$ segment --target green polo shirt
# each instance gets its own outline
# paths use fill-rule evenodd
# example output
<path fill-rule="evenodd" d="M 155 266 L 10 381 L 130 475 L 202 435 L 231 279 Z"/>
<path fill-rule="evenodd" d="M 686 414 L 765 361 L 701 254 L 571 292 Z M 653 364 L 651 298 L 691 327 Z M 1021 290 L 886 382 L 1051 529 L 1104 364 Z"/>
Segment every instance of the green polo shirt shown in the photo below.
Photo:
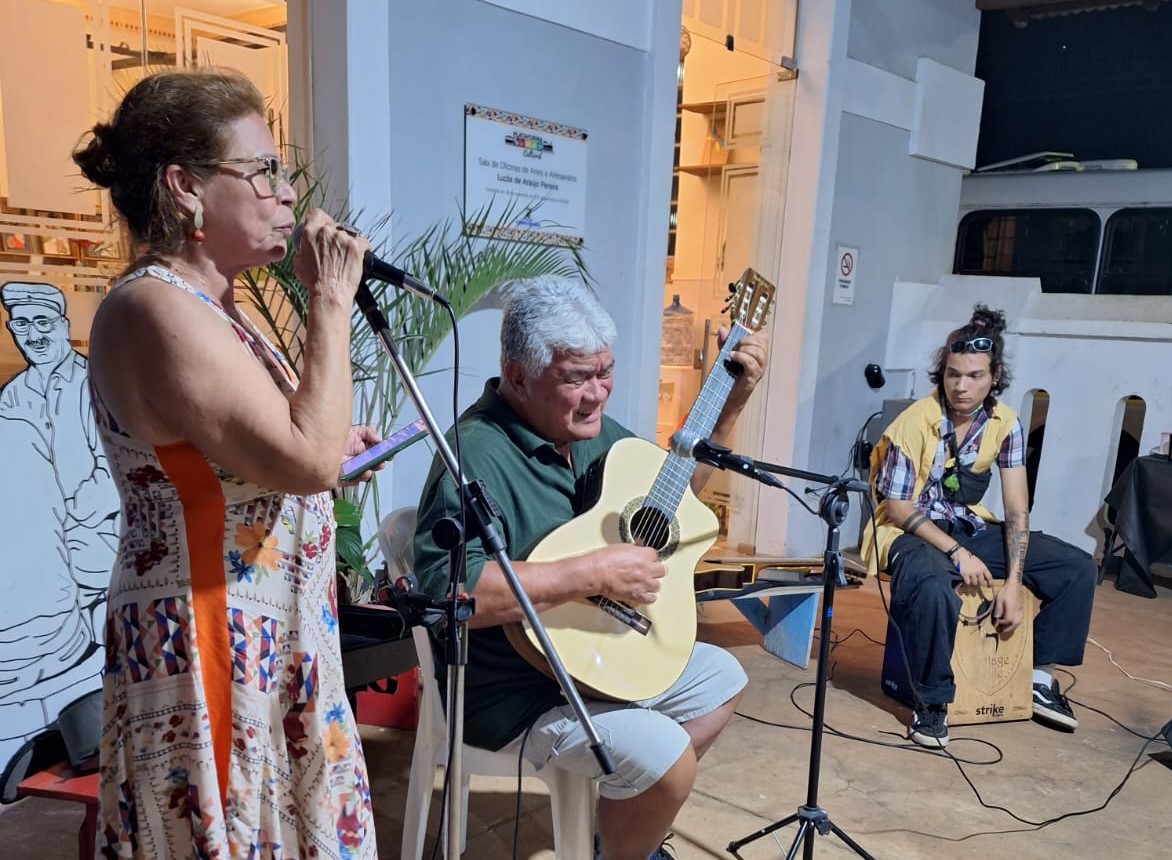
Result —
<path fill-rule="evenodd" d="M 571 463 L 567 463 L 550 442 L 536 435 L 497 393 L 498 377 L 487 381 L 482 397 L 462 415 L 459 422 L 464 471 L 468 480 L 482 479 L 501 512 L 496 524 L 511 560 L 523 561 L 543 536 L 580 513 L 586 469 L 618 440 L 634 434 L 604 415 L 599 436 L 571 444 Z M 539 715 L 565 701 L 556 682 L 534 669 L 510 647 L 501 626 L 469 630 L 469 659 L 465 676 L 465 742 L 495 751 L 522 733 Z M 446 595 L 449 574 L 447 553 L 435 545 L 430 530 L 439 519 L 458 514 L 459 505 L 454 483 L 437 457 L 433 464 L 421 496 L 414 546 L 414 571 L 424 592 L 437 599 Z M 474 596 L 478 576 L 489 557 L 478 539 L 467 544 L 467 590 Z M 437 654 L 437 663 L 442 668 L 443 656 Z M 454 446 L 450 430 L 447 439 Z"/>

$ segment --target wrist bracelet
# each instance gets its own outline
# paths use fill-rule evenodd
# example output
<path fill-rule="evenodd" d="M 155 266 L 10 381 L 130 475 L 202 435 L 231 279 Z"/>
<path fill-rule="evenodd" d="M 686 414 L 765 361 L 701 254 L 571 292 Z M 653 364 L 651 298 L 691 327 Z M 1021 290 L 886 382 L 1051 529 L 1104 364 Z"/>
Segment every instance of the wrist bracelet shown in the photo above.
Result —
<path fill-rule="evenodd" d="M 951 559 L 953 558 L 953 554 L 957 551 L 962 548 L 958 541 L 955 545 L 944 553 Z"/>

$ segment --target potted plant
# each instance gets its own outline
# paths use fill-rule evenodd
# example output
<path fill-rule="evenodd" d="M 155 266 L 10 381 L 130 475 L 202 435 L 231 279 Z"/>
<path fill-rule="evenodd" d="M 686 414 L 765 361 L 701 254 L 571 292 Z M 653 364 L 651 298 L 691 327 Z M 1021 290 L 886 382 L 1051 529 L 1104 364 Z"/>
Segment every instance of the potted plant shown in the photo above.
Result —
<path fill-rule="evenodd" d="M 475 238 L 477 234 L 502 232 L 534 209 L 514 201 L 437 222 L 412 239 L 388 249 L 376 246 L 375 253 L 439 289 L 448 299 L 456 321 L 468 313 L 498 285 L 516 279 L 548 274 L 589 278 L 578 248 L 567 242 L 547 245 Z M 292 253 L 283 260 L 245 275 L 244 287 L 249 303 L 266 323 L 274 343 L 295 370 L 302 365 L 307 293 L 293 271 Z M 352 320 L 351 358 L 355 393 L 355 420 L 389 431 L 407 399 L 394 368 L 361 313 L 355 309 Z M 376 480 L 362 486 L 341 488 L 335 492 L 336 548 L 341 602 L 366 602 L 371 598 L 374 582 L 370 567 L 373 540 L 363 540 L 360 526 L 364 509 L 370 504 L 375 520 L 381 520 L 375 484 Z M 412 332 L 397 346 L 407 366 L 415 376 L 422 373 L 452 327 L 452 319 L 441 305 L 415 299 L 382 283 L 371 283 L 371 289 L 393 332 Z M 300 192 L 294 208 L 299 222 L 311 208 L 321 206 L 326 198 L 324 183 L 313 177 L 306 165 L 297 165 L 291 178 Z M 338 222 L 356 224 L 369 236 L 383 235 L 390 221 L 389 215 L 364 223 L 362 215 L 344 210 L 335 214 Z"/>

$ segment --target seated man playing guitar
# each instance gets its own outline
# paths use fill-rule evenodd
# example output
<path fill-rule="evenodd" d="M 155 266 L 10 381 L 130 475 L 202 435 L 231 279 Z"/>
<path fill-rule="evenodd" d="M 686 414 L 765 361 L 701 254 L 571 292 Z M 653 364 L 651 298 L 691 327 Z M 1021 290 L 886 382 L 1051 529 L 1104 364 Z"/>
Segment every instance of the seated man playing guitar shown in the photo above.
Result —
<path fill-rule="evenodd" d="M 615 542 L 552 561 L 524 562 L 541 538 L 583 513 L 588 466 L 632 433 L 602 413 L 613 387 L 615 323 L 586 286 L 571 280 L 545 277 L 515 283 L 507 292 L 501 336 L 501 377 L 488 380 L 482 396 L 459 421 L 464 470 L 469 480 L 482 479 L 501 511 L 498 524 L 524 589 L 539 613 L 576 603 L 617 624 L 587 600 L 606 598 L 628 608 L 649 611 L 674 578 L 654 545 L 639 545 L 638 528 L 633 542 Z M 537 768 L 554 765 L 600 778 L 598 853 L 605 860 L 639 860 L 669 856 L 660 844 L 693 787 L 697 762 L 730 719 L 747 677 L 731 654 L 704 643 L 697 643 L 677 680 L 665 679 L 659 695 L 630 703 L 585 696 L 586 705 L 618 771 L 603 778 L 583 732 L 555 682 L 520 655 L 510 642 L 505 625 L 518 627 L 523 615 L 498 564 L 489 558 L 478 540 L 467 545 L 467 583 L 476 604 L 469 631 L 469 659 L 465 680 L 465 741 L 471 745 L 523 755 Z M 438 518 L 459 514 L 458 493 L 440 463 L 434 464 L 420 499 L 414 569 L 424 592 L 441 599 L 448 588 L 448 558 L 430 533 Z M 710 431 L 715 442 L 726 439 L 766 366 L 767 335 L 735 326 L 726 363 L 709 374 L 728 373 L 727 398 Z M 701 489 L 711 469 L 672 455 L 676 468 L 692 469 L 691 491 Z M 641 442 L 653 459 L 667 454 L 649 443 Z M 683 587 L 692 591 L 691 568 Z M 694 610 L 686 621 L 694 632 Z M 633 666 L 613 666 L 616 674 Z M 661 619 L 656 630 L 672 626 Z"/>

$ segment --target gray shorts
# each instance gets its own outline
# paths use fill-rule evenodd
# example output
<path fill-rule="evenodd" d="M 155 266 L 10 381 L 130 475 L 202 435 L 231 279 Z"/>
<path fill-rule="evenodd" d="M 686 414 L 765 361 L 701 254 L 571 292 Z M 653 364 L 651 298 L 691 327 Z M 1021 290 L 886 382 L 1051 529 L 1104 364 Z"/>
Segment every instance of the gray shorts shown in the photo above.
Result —
<path fill-rule="evenodd" d="M 747 684 L 747 676 L 735 658 L 724 649 L 698 642 L 683 674 L 668 690 L 656 697 L 631 704 L 585 699 L 585 704 L 604 746 L 610 751 L 617 772 L 604 777 L 582 729 L 568 704 L 553 709 L 540 716 L 527 734 L 517 737 L 503 748 L 502 752 L 518 754 L 524 741 L 524 756 L 537 770 L 549 764 L 599 779 L 600 795 L 610 799 L 625 799 L 638 795 L 656 783 L 682 755 L 691 738 L 680 724 L 711 712 L 734 697 Z"/>

